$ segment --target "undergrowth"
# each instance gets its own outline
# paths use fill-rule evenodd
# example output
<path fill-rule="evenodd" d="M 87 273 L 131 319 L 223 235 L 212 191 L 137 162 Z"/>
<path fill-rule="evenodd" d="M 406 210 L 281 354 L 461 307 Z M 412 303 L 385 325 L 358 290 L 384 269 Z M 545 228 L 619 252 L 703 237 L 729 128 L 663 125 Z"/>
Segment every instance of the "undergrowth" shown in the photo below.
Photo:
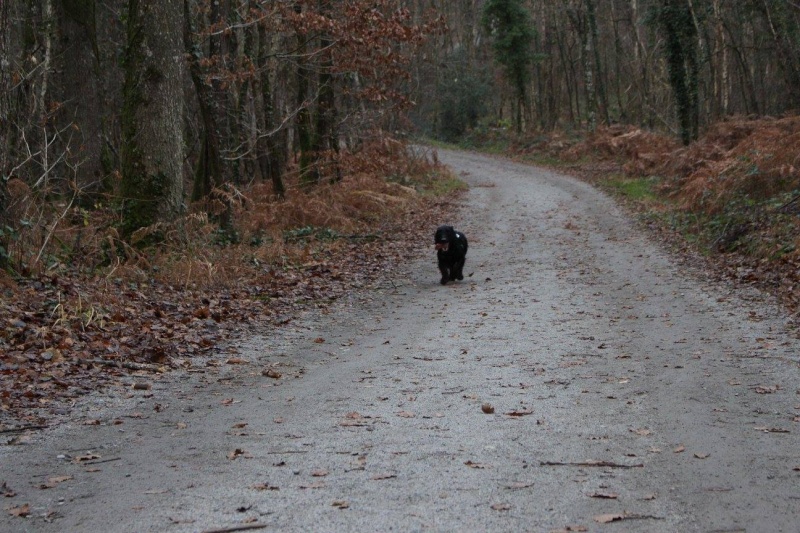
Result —
<path fill-rule="evenodd" d="M 270 182 L 257 182 L 225 197 L 232 208 L 235 240 L 231 240 L 208 213 L 208 202 L 191 206 L 187 214 L 172 224 L 160 224 L 139 230 L 130 241 L 123 240 L 117 231 L 119 216 L 107 201 L 85 209 L 75 198 L 56 202 L 36 194 L 18 180 L 9 181 L 8 219 L 21 221 L 17 226 L 0 228 L 5 246 L 0 251 L 8 267 L 2 278 L 8 283 L 14 277 L 79 275 L 98 278 L 130 280 L 140 282 L 150 279 L 188 288 L 222 287 L 237 283 L 251 270 L 266 265 L 279 267 L 312 261 L 318 256 L 347 243 L 376 239 L 388 231 L 393 220 L 429 200 L 465 186 L 427 153 L 419 153 L 392 139 L 379 138 L 359 152 L 342 155 L 339 164 L 344 179 L 336 181 L 323 181 L 311 187 L 297 179 L 287 178 L 285 198 L 274 195 Z M 135 243 L 157 233 L 161 241 L 157 246 L 137 247 Z"/>

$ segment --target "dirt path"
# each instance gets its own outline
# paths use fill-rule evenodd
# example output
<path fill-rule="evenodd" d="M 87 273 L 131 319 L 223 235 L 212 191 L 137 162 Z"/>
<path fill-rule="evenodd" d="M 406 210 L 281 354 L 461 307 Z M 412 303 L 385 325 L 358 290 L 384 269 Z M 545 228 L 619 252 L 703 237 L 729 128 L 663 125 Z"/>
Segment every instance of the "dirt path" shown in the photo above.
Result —
<path fill-rule="evenodd" d="M 30 504 L 29 518 L 0 515 L 1 531 L 199 531 L 261 524 L 271 531 L 701 531 L 796 531 L 800 518 L 800 378 L 798 341 L 784 333 L 781 314 L 756 300 L 744 300 L 698 280 L 642 236 L 605 196 L 577 181 L 508 162 L 455 152 L 440 152 L 440 157 L 473 186 L 459 220 L 451 221 L 471 239 L 464 282 L 439 286 L 433 251 L 413 260 L 405 278 L 386 280 L 366 295 L 339 302 L 328 314 L 307 316 L 276 336 L 249 339 L 237 348 L 248 364 L 198 367 L 193 372 L 156 381 L 151 390 L 131 391 L 121 401 L 98 397 L 81 406 L 85 418 L 17 446 L 0 446 L 0 481 L 17 496 L 3 499 L 5 508 Z M 279 380 L 261 374 L 266 367 L 282 373 Z"/>

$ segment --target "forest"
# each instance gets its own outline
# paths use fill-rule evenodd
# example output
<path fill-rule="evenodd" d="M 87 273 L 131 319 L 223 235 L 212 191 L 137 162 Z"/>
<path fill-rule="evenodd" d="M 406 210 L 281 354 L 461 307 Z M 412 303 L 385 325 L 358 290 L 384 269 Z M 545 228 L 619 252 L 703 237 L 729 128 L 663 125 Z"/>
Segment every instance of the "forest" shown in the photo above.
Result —
<path fill-rule="evenodd" d="M 494 129 L 530 135 L 559 131 L 595 131 L 599 126 L 630 125 L 675 136 L 688 145 L 709 127 L 732 116 L 779 116 L 797 109 L 800 99 L 800 7 L 790 0 L 567 0 L 555 2 L 524 0 L 414 1 L 410 0 L 186 1 L 4 0 L 0 9 L 0 132 L 0 173 L 0 262 L 14 272 L 42 272 L 63 254 L 81 255 L 80 246 L 99 238 L 126 254 L 130 243 L 163 241 L 164 226 L 190 214 L 207 217 L 227 242 L 252 237 L 253 230 L 239 227 L 235 212 L 254 185 L 275 198 L 286 198 L 290 185 L 309 187 L 346 178 L 353 155 L 375 149 L 375 142 L 414 134 L 454 141 L 476 131 Z"/>
<path fill-rule="evenodd" d="M 0 349 L 19 357 L 45 346 L 50 360 L 72 351 L 109 356 L 110 324 L 140 327 L 136 301 L 159 317 L 222 320 L 196 292 L 189 297 L 203 302 L 182 308 L 156 306 L 141 290 L 158 282 L 159 291 L 241 287 L 239 296 L 256 298 L 279 279 L 290 282 L 261 303 L 274 312 L 280 300 L 308 287 L 302 272 L 314 269 L 315 299 L 325 299 L 341 276 L 331 254 L 366 249 L 400 230 L 391 226 L 398 220 L 424 221 L 461 186 L 434 158 L 421 158 L 411 144 L 439 141 L 484 148 L 499 141 L 504 151 L 522 157 L 584 163 L 591 158 L 616 162 L 612 172 L 628 181 L 661 179 L 657 188 L 690 214 L 695 226 L 716 228 L 709 242 L 724 251 L 734 251 L 747 233 L 765 241 L 761 228 L 767 212 L 787 217 L 769 253 L 794 266 L 800 127 L 794 115 L 800 105 L 800 4 L 793 0 L 458 0 L 0 0 L 0 284 L 5 292 L 2 312 L 13 324 L 0 341 Z M 154 339 L 148 322 L 148 336 L 117 345 L 114 357 L 125 358 L 125 346 L 150 346 L 139 360 L 161 362 L 175 333 Z M 240 317 L 253 311 L 234 307 L 235 290 L 224 314 Z M 200 350 L 213 342 L 199 334 L 189 344 Z M 734 202 L 738 211 L 723 218 L 716 217 Z M 754 206 L 766 198 L 769 209 Z"/>

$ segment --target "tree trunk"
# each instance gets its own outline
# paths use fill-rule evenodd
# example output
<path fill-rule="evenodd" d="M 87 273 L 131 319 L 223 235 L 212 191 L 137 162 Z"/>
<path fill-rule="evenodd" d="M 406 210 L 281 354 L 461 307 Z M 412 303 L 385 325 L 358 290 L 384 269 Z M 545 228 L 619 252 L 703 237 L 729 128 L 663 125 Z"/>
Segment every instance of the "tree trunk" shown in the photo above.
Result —
<path fill-rule="evenodd" d="M 334 85 L 332 51 L 333 41 L 326 35 L 321 35 L 320 40 L 320 50 L 323 57 L 319 68 L 318 85 L 318 101 L 316 111 L 314 132 L 312 142 L 312 148 L 318 166 L 323 159 L 331 162 L 334 166 L 331 176 L 332 180 L 337 181 L 341 179 L 341 173 L 336 160 L 338 152 L 338 133 L 336 127 L 337 116 Z M 320 14 L 330 16 L 331 5 L 330 0 L 321 0 L 319 4 Z"/>
<path fill-rule="evenodd" d="M 589 28 L 589 34 L 593 56 L 592 58 L 595 71 L 594 82 L 600 103 L 600 110 L 603 121 L 607 124 L 610 122 L 609 117 L 609 108 L 600 53 L 600 47 L 595 0 L 585 0 L 587 8 L 587 20 Z"/>
<path fill-rule="evenodd" d="M 104 141 L 112 115 L 112 108 L 116 112 L 117 106 L 110 106 L 105 92 L 112 65 L 102 57 L 98 41 L 96 0 L 60 0 L 59 21 L 58 58 L 53 80 L 53 95 L 62 105 L 58 123 L 59 130 L 72 125 L 75 138 L 72 146 L 64 146 L 61 150 L 67 150 L 81 166 L 75 174 L 75 182 L 81 192 L 80 205 L 89 208 L 101 200 L 101 195 L 111 192 L 110 175 L 117 169 L 113 162 L 103 159 L 110 156 Z"/>
<path fill-rule="evenodd" d="M 313 140 L 312 135 L 311 115 L 309 111 L 310 103 L 310 88 L 309 67 L 307 54 L 309 37 L 304 34 L 298 35 L 296 75 L 297 87 L 296 99 L 298 112 L 296 118 L 296 126 L 297 148 L 299 152 L 299 169 L 301 181 L 306 184 L 316 183 L 319 179 L 319 175 L 314 166 L 312 151 Z M 298 14 L 302 12 L 302 6 L 296 2 L 294 11 Z"/>
<path fill-rule="evenodd" d="M 1 1 L 0 6 L 0 125 L 7 130 L 11 114 L 11 65 L 9 49 L 10 28 L 8 1 Z M 10 156 L 11 148 L 8 130 L 0 133 L 0 222 L 4 227 L 11 221 L 7 220 L 7 183 L 6 178 L 9 174 L 11 166 Z M 8 268 L 8 247 L 10 236 L 4 231 L 0 231 L 0 270 Z"/>
<path fill-rule="evenodd" d="M 272 181 L 273 192 L 281 198 L 285 197 L 285 187 L 282 178 L 284 163 L 279 145 L 279 129 L 281 134 L 284 130 L 277 125 L 275 105 L 275 96 L 272 89 L 271 74 L 268 57 L 270 52 L 270 38 L 263 24 L 259 26 L 259 50 L 257 59 L 258 73 L 256 84 L 260 90 L 257 117 L 259 129 L 257 148 L 259 165 L 263 177 Z"/>
<path fill-rule="evenodd" d="M 658 18 L 666 41 L 665 50 L 670 83 L 675 98 L 682 142 L 687 145 L 696 138 L 698 129 L 698 68 L 696 56 L 695 29 L 689 7 L 685 0 L 663 0 L 662 8 Z"/>
<path fill-rule="evenodd" d="M 788 99 L 793 107 L 800 106 L 800 29 L 796 20 L 788 12 L 786 2 L 776 2 L 768 0 L 762 0 L 762 9 L 768 25 L 788 88 Z M 794 6 L 799 12 L 800 7 Z"/>
<path fill-rule="evenodd" d="M 183 207 L 183 190 L 182 167 L 184 151 L 183 126 L 184 95 L 182 86 L 183 50 L 181 39 L 183 28 L 182 5 L 177 2 L 165 2 L 161 0 L 128 0 L 127 45 L 125 53 L 125 78 L 123 90 L 122 137 L 122 169 L 121 192 L 123 200 L 123 235 L 129 236 L 138 229 L 150 226 L 158 222 L 168 222 L 177 218 Z"/>

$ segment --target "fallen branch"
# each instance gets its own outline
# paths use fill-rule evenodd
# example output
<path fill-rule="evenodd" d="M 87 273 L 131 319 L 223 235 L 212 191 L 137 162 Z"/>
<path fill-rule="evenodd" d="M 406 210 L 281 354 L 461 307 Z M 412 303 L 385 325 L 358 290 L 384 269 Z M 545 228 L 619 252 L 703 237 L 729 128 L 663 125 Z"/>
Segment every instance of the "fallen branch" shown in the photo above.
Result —
<path fill-rule="evenodd" d="M 579 462 L 558 462 L 544 461 L 540 462 L 540 466 L 566 466 L 589 467 L 627 468 L 641 468 L 645 466 L 642 464 L 632 464 L 634 465 L 623 464 L 606 461 L 599 461 L 589 460 L 591 461 Z"/>
<path fill-rule="evenodd" d="M 133 370 L 157 372 L 161 372 L 162 371 L 160 366 L 151 364 L 122 361 L 95 359 L 88 362 L 106 366 L 111 366 Z"/>
<path fill-rule="evenodd" d="M 628 513 L 614 514 L 607 514 L 595 516 L 594 519 L 596 522 L 605 524 L 608 523 L 626 520 L 641 520 L 645 519 L 652 520 L 663 520 L 666 518 L 657 516 Z"/>
<path fill-rule="evenodd" d="M 305 450 L 286 450 L 284 451 L 273 451 L 265 452 L 268 454 L 304 454 L 309 452 Z"/>
<path fill-rule="evenodd" d="M 247 530 L 264 529 L 268 526 L 265 524 L 251 524 L 247 525 L 235 526 L 229 528 L 225 528 L 209 530 L 204 531 L 201 533 L 227 533 Z"/>
<path fill-rule="evenodd" d="M 0 434 L 13 433 L 23 432 L 29 430 L 39 430 L 48 428 L 50 426 L 40 425 L 27 425 L 29 426 L 24 426 L 16 428 L 4 429 L 0 430 Z"/>
<path fill-rule="evenodd" d="M 114 457 L 116 458 L 111 458 L 102 460 L 83 462 L 79 464 L 86 465 L 94 465 L 111 462 L 121 460 L 121 457 Z"/>

